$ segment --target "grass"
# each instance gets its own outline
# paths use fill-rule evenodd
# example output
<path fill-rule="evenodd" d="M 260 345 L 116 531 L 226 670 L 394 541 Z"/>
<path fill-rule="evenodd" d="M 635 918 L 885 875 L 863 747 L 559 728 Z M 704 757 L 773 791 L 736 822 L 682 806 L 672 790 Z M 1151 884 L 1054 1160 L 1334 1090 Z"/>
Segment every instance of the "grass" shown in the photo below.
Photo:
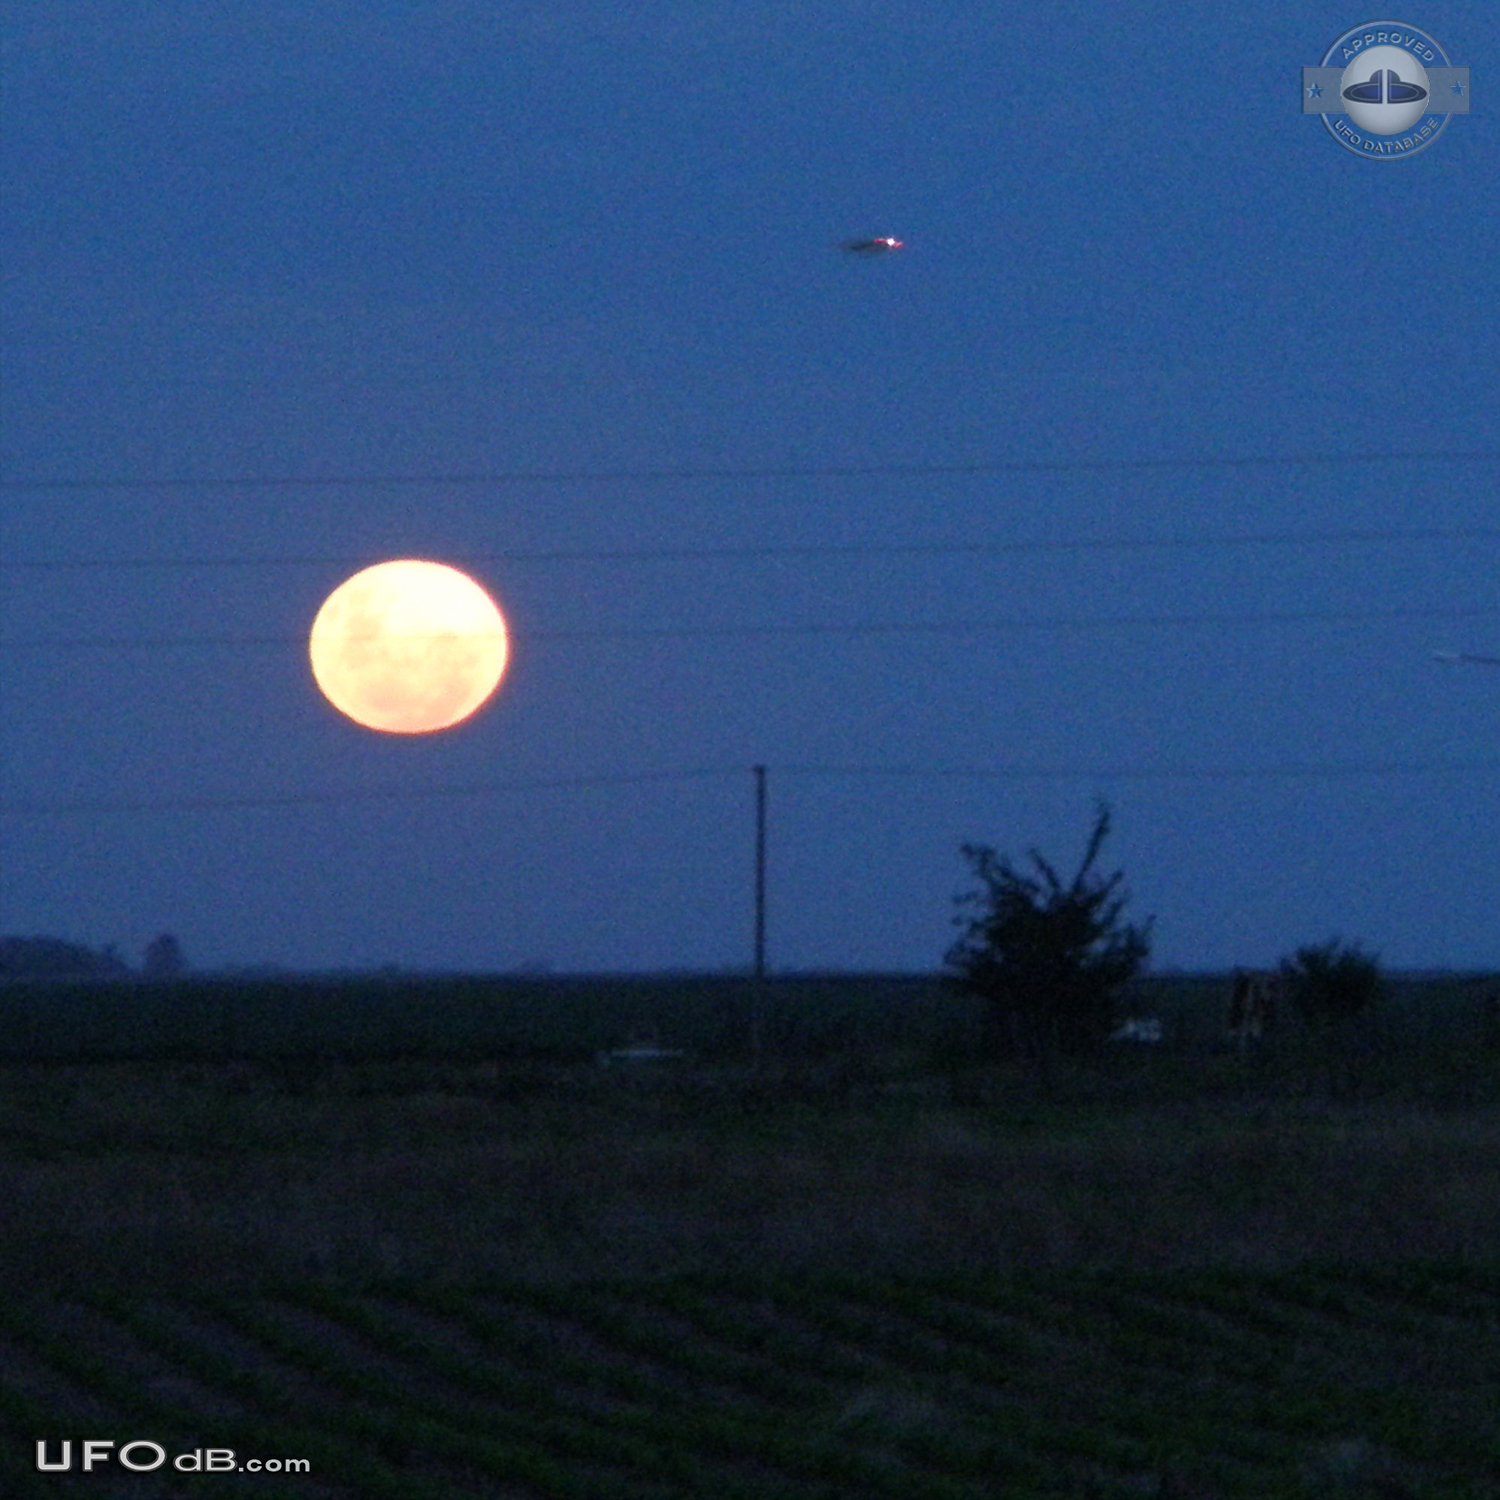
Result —
<path fill-rule="evenodd" d="M 1500 1452 L 1500 1061 L 1464 1039 L 1463 990 L 1451 987 L 1449 1012 L 1412 998 L 1337 1065 L 1296 1032 L 1251 1060 L 1190 1045 L 1196 1017 L 1177 1018 L 1178 1045 L 1065 1066 L 1045 1086 L 1018 1064 L 978 1062 L 957 1029 L 882 1045 L 830 1031 L 800 1055 L 776 1049 L 755 1069 L 729 1047 L 684 1066 L 635 1073 L 597 1067 L 582 1046 L 402 1057 L 147 1056 L 0 1063 L 0 1494 L 63 1495 L 69 1480 L 29 1472 L 34 1437 L 150 1437 L 168 1446 L 311 1459 L 312 1475 L 276 1478 L 275 1492 L 316 1497 L 861 1497 L 1447 1496 L 1494 1496 Z M 102 1479 L 89 1493 L 138 1499 L 248 1489 L 250 1475 Z"/>
<path fill-rule="evenodd" d="M 147 1063 L 9 1065 L 0 1069 L 0 1179 L 9 1231 L 0 1242 L 0 1273 L 17 1285 L 62 1269 L 93 1286 L 206 1278 L 216 1285 L 251 1285 L 261 1276 L 490 1276 L 546 1281 L 773 1263 L 789 1269 L 871 1262 L 897 1270 L 978 1264 L 1001 1268 L 1224 1263 L 1273 1268 L 1307 1258 L 1465 1260 L 1500 1244 L 1500 1086 L 1478 1074 L 1457 1106 L 1436 1077 L 1388 1092 L 1329 1098 L 1316 1057 L 1269 1073 L 1232 1058 L 1116 1058 L 1062 1074 L 1046 1092 L 1019 1065 L 933 1071 L 901 1051 L 826 1065 L 702 1066 L 636 1080 L 590 1066 L 414 1061 L 332 1065 Z"/>

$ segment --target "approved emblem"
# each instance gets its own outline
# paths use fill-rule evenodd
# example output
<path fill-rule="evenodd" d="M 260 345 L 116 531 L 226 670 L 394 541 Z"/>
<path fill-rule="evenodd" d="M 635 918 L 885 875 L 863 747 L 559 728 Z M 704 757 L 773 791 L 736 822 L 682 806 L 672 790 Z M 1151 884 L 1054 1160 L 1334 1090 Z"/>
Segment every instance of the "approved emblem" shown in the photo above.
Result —
<path fill-rule="evenodd" d="M 1390 159 L 1412 155 L 1432 144 L 1446 128 L 1451 115 L 1469 113 L 1469 68 L 1452 66 L 1446 53 L 1431 36 L 1419 28 L 1396 22 L 1371 22 L 1349 30 L 1328 49 L 1320 66 L 1302 68 L 1302 112 L 1321 115 L 1325 126 L 1342 147 L 1361 156 Z"/>

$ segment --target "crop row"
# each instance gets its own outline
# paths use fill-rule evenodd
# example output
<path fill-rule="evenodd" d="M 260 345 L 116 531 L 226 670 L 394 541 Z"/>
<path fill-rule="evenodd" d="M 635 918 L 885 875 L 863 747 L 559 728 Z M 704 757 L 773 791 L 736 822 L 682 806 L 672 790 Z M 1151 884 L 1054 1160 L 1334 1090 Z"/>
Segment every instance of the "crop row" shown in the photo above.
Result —
<path fill-rule="evenodd" d="M 97 1294 L 58 1304 L 0 1304 L 0 1406 L 5 1492 L 25 1499 L 59 1493 L 55 1479 L 29 1472 L 27 1445 L 37 1436 L 106 1436 L 98 1413 L 108 1413 L 114 1436 L 311 1459 L 299 1496 L 480 1500 L 654 1500 L 708 1494 L 739 1500 L 794 1494 L 816 1500 L 967 1500 L 1141 1493 L 1150 1476 L 1189 1467 L 1222 1496 L 1325 1493 L 1319 1451 L 1374 1453 L 1403 1468 L 1411 1492 L 1477 1498 L 1500 1462 L 1500 1270 L 1399 1265 L 1381 1270 L 934 1277 L 817 1276 L 446 1288 L 399 1282 L 359 1289 L 293 1283 L 249 1298 L 200 1291 L 166 1302 Z M 239 1492 L 232 1480 L 158 1474 L 128 1488 L 134 1499 Z M 1438 1349 L 1420 1385 L 1408 1377 L 1415 1350 Z"/>

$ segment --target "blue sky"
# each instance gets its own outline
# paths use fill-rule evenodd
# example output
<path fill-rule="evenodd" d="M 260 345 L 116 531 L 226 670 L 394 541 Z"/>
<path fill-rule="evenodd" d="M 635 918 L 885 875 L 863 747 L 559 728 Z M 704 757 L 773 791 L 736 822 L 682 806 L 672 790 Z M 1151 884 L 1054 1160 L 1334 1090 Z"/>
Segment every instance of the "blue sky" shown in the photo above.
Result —
<path fill-rule="evenodd" d="M 1106 868 L 1125 868 L 1134 916 L 1154 915 L 1158 966 L 1264 963 L 1337 933 L 1403 967 L 1499 965 L 1500 669 L 1436 665 L 1435 648 L 1500 653 L 1496 145 L 1486 86 L 1500 24 L 1492 5 L 1434 4 L 1406 15 L 1475 72 L 1477 102 L 1429 150 L 1402 162 L 1361 161 L 1298 110 L 1299 72 L 1364 15 L 1329 5 L 1218 5 L 567 4 L 14 3 L 0 22 L 0 395 L 0 929 L 139 949 L 169 929 L 197 965 L 618 969 L 736 966 L 750 957 L 754 763 L 770 766 L 769 960 L 774 968 L 933 968 L 949 942 L 964 840 L 1075 862 L 1100 795 L 1114 810 Z M 381 738 L 344 721 L 315 692 L 302 643 L 321 599 L 357 566 L 405 554 L 464 565 L 496 595 L 515 633 L 512 666 L 493 704 L 462 728 L 424 739 Z M 863 233 L 901 236 L 901 255 L 863 262 L 832 247 Z"/>

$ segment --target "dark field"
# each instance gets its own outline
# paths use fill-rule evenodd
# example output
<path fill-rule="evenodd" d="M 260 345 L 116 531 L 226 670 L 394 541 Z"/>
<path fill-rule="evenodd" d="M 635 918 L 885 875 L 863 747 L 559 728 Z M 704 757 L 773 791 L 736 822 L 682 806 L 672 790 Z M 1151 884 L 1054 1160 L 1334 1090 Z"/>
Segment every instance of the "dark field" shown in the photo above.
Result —
<path fill-rule="evenodd" d="M 216 1494 L 531 1496 L 1497 1496 L 1500 1485 L 1500 1057 L 1483 1025 L 1483 978 L 1396 984 L 1375 1023 L 1331 1049 L 1290 1023 L 1261 1055 L 1241 1057 L 1218 1044 L 1225 986 L 1213 979 L 1143 981 L 1127 1012 L 1162 1016 L 1168 1044 L 1124 1049 L 1038 1077 L 1019 1063 L 984 1061 L 980 1020 L 925 979 L 772 980 L 762 996 L 759 1060 L 749 1053 L 754 986 L 738 980 L 201 984 L 0 990 L 10 1060 L 0 1063 L 0 1382 L 5 1494 Z M 131 1439 L 313 1460 L 311 1477 L 65 1476 L 26 1473 L 39 1435 Z M 602 1068 L 596 1050 L 648 1033 L 688 1058 Z"/>

